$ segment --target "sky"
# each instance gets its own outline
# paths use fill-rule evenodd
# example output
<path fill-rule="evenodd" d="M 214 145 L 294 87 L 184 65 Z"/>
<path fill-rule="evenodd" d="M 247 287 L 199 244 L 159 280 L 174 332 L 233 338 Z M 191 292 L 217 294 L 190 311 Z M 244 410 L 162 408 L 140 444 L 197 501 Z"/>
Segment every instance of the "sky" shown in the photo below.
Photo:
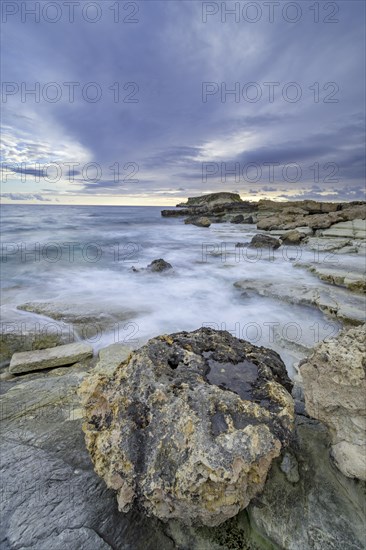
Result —
<path fill-rule="evenodd" d="M 2 0 L 1 197 L 4 203 L 64 204 L 173 205 L 188 197 L 216 191 L 233 191 L 250 200 L 265 198 L 284 200 L 310 199 L 337 201 L 363 200 L 365 191 L 365 3 L 361 1 L 307 1 L 203 2 L 196 0 L 94 1 Z"/>

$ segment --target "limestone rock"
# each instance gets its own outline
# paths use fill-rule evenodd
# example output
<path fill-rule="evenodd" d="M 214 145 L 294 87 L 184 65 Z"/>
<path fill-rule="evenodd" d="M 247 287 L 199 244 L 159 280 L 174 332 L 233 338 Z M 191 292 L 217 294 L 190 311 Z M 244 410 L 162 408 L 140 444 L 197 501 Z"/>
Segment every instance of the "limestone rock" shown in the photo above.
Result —
<path fill-rule="evenodd" d="M 276 249 L 280 247 L 281 243 L 278 239 L 269 235 L 261 234 L 256 234 L 252 239 L 249 245 L 249 247 L 254 248 L 265 248 Z"/>
<path fill-rule="evenodd" d="M 185 332 L 154 338 L 130 356 L 112 375 L 93 376 L 83 382 L 82 391 L 86 420 L 84 427 L 86 442 L 97 472 L 106 482 L 108 487 L 115 489 L 120 510 L 127 512 L 135 503 L 147 513 L 163 520 L 177 519 L 187 524 L 219 525 L 246 507 L 253 497 L 261 491 L 272 461 L 288 443 L 291 437 L 294 415 L 293 401 L 283 384 L 292 389 L 282 360 L 275 352 L 254 346 L 232 336 L 227 332 L 203 328 L 191 333 Z"/>
<path fill-rule="evenodd" d="M 17 352 L 21 352 L 44 349 L 74 342 L 75 336 L 73 330 L 63 323 L 51 323 L 41 319 L 36 322 L 30 322 L 28 319 L 25 321 L 16 317 L 16 321 L 3 322 L 1 327 L 0 342 L 0 364 L 3 365 L 9 364 L 12 355 Z"/>
<path fill-rule="evenodd" d="M 355 219 L 351 221 L 341 222 L 334 224 L 328 229 L 322 232 L 323 237 L 338 237 L 345 238 L 362 239 L 366 239 L 366 220 L 362 219 Z"/>
<path fill-rule="evenodd" d="M 17 309 L 42 315 L 61 322 L 70 324 L 74 328 L 76 333 L 83 339 L 94 339 L 96 335 L 104 331 L 112 330 L 119 323 L 130 319 L 136 315 L 135 311 L 122 309 L 116 304 L 108 304 L 108 313 L 106 313 L 104 305 L 95 302 L 89 303 L 85 302 L 81 303 L 61 302 L 38 302 L 30 302 L 17 306 Z"/>
<path fill-rule="evenodd" d="M 224 192 L 217 192 L 204 195 L 197 197 L 192 197 L 188 198 L 186 203 L 181 203 L 176 206 L 179 207 L 193 207 L 207 205 L 214 206 L 212 205 L 226 204 L 234 202 L 235 203 L 242 202 L 240 195 L 236 193 Z"/>
<path fill-rule="evenodd" d="M 295 436 L 289 448 L 274 462 L 263 491 L 248 508 L 251 527 L 272 543 L 276 549 L 287 550 L 336 550 L 341 549 L 363 550 L 366 546 L 364 499 L 365 484 L 342 475 L 329 458 L 329 436 L 326 428 L 323 424 L 303 416 L 297 416 Z"/>
<path fill-rule="evenodd" d="M 74 364 L 93 355 L 93 348 L 88 344 L 76 342 L 71 344 L 59 346 L 52 348 L 27 352 L 21 352 L 13 354 L 8 371 L 12 374 L 16 374 Z"/>
<path fill-rule="evenodd" d="M 281 235 L 281 239 L 284 244 L 291 244 L 296 245 L 303 241 L 306 236 L 306 234 L 299 231 L 295 229 L 288 232 L 286 232 Z"/>
<path fill-rule="evenodd" d="M 343 331 L 336 339 L 320 343 L 300 369 L 303 379 L 306 409 L 311 416 L 322 421 L 329 427 L 332 439 L 332 454 L 339 469 L 347 476 L 366 480 L 366 366 L 365 325 Z"/>
<path fill-rule="evenodd" d="M 278 283 L 271 280 L 263 280 L 243 279 L 236 282 L 233 286 L 246 292 L 250 291 L 261 296 L 273 298 L 290 304 L 315 306 L 328 315 L 336 317 L 341 320 L 351 324 L 357 325 L 365 323 L 366 300 L 364 296 L 351 293 L 345 289 L 336 287 L 322 283 L 312 286 L 295 282 L 291 284 L 287 283 Z"/>

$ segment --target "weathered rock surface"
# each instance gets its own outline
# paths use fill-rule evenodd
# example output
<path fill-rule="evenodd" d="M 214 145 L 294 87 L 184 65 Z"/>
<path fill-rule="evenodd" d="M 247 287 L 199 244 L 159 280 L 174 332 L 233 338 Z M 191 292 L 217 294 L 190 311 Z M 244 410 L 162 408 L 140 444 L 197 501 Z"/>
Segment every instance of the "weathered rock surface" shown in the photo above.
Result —
<path fill-rule="evenodd" d="M 353 291 L 362 293 L 366 293 L 366 277 L 364 267 L 353 265 L 347 265 L 344 263 L 333 263 L 327 262 L 325 265 L 316 263 L 312 264 L 300 263 L 295 264 L 300 267 L 304 267 L 314 274 L 320 279 L 331 284 L 345 287 Z"/>
<path fill-rule="evenodd" d="M 256 234 L 252 239 L 249 245 L 249 247 L 254 248 L 265 248 L 276 249 L 280 247 L 281 243 L 282 242 L 278 239 L 269 235 L 261 234 Z"/>
<path fill-rule="evenodd" d="M 300 369 L 303 380 L 306 408 L 309 415 L 325 423 L 329 428 L 332 440 L 332 455 L 339 469 L 347 476 L 366 480 L 366 347 L 365 343 L 366 333 L 366 325 L 343 331 L 336 339 L 320 343 Z"/>
<path fill-rule="evenodd" d="M 155 338 L 134 353 L 109 376 L 91 376 L 82 386 L 86 418 L 84 426 L 87 445 L 97 472 L 118 495 L 117 499 L 120 510 L 128 512 L 135 503 L 148 513 L 164 520 L 177 519 L 188 524 L 218 525 L 245 508 L 253 497 L 261 491 L 272 461 L 291 438 L 294 415 L 293 400 L 282 384 L 291 387 L 284 365 L 276 353 L 235 338 L 227 332 L 204 328 L 191 333 L 184 332 Z"/>
<path fill-rule="evenodd" d="M 301 232 L 300 231 L 295 229 L 288 232 L 286 232 L 281 235 L 281 239 L 284 244 L 292 244 L 296 245 L 301 243 L 306 237 L 306 234 Z"/>
<path fill-rule="evenodd" d="M 215 205 L 227 204 L 232 203 L 243 202 L 239 194 L 235 193 L 225 192 L 218 192 L 216 193 L 212 193 L 196 197 L 191 197 L 187 199 L 187 202 L 183 203 L 177 204 L 177 207 L 192 207 L 208 205 L 212 206 Z"/>
<path fill-rule="evenodd" d="M 98 550 L 113 549 L 154 550 L 158 548 L 172 550 L 175 546 L 171 539 L 164 534 L 159 522 L 134 511 L 128 514 L 119 514 L 113 491 L 107 490 L 103 481 L 94 473 L 89 454 L 86 449 L 82 429 L 82 410 L 76 391 L 90 367 L 85 363 L 46 372 L 42 371 L 25 375 L 12 381 L 1 383 L 1 405 L 2 415 L 0 428 L 1 446 L 1 496 L 0 503 L 1 525 L 1 550 L 33 548 L 39 550 Z"/>
<path fill-rule="evenodd" d="M 351 324 L 357 325 L 365 323 L 366 311 L 366 303 L 365 296 L 350 292 L 345 289 L 320 283 L 318 286 L 311 286 L 294 282 L 293 284 L 273 282 L 272 280 L 264 280 L 242 279 L 234 284 L 235 287 L 247 292 L 250 291 L 261 296 L 267 297 L 293 304 L 315 306 L 328 315 L 336 317 L 341 320 Z"/>
<path fill-rule="evenodd" d="M 167 262 L 163 259 L 156 259 L 158 260 L 154 260 L 147 266 L 147 270 L 153 272 L 161 272 L 166 271 L 172 269 L 173 266 L 169 263 Z"/>
<path fill-rule="evenodd" d="M 87 344 L 79 342 L 47 349 L 32 351 L 15 353 L 12 357 L 9 368 L 10 374 L 17 374 L 62 366 L 70 365 L 88 358 L 93 355 L 93 348 Z"/>
<path fill-rule="evenodd" d="M 321 233 L 325 237 L 337 237 L 359 239 L 366 240 L 366 219 L 355 219 L 352 221 L 340 222 L 333 225 Z"/>
<path fill-rule="evenodd" d="M 184 220 L 185 225 L 186 224 L 190 224 L 195 225 L 199 227 L 210 227 L 211 223 L 211 220 L 207 217 L 203 216 L 205 217 L 190 217 Z"/>
<path fill-rule="evenodd" d="M 345 477 L 336 469 L 329 457 L 329 448 L 330 442 L 327 430 L 323 424 L 303 416 L 297 416 L 295 437 L 291 444 L 273 464 L 263 491 L 248 508 L 251 527 L 271 541 L 275 548 L 287 550 L 363 550 L 366 546 L 365 513 L 365 483 Z"/>

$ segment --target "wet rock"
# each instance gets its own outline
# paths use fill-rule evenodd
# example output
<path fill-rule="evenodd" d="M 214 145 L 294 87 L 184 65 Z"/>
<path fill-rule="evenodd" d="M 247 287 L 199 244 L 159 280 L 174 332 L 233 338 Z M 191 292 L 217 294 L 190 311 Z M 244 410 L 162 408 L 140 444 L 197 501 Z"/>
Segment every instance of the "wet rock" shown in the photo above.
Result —
<path fill-rule="evenodd" d="M 284 365 L 277 353 L 235 338 L 227 332 L 203 328 L 191 333 L 184 332 L 155 338 L 134 353 L 110 375 L 99 376 L 95 375 L 84 381 L 81 391 L 85 407 L 85 425 L 86 442 L 97 472 L 106 481 L 107 486 L 116 490 L 119 509 L 125 512 L 137 505 L 147 513 L 164 520 L 176 519 L 188 524 L 218 525 L 239 512 L 262 490 L 272 460 L 291 439 L 294 414 L 293 401 L 284 386 L 291 387 Z"/>
<path fill-rule="evenodd" d="M 306 409 L 309 415 L 324 422 L 329 428 L 332 440 L 332 455 L 339 469 L 347 476 L 366 480 L 366 404 L 365 333 L 366 325 L 343 331 L 337 338 L 318 345 L 305 363 L 300 368 L 303 379 Z"/>
<path fill-rule="evenodd" d="M 211 221 L 209 218 L 205 217 L 190 217 L 185 220 L 184 221 L 185 224 L 191 224 L 200 227 L 210 227 L 211 223 Z"/>
<path fill-rule="evenodd" d="M 87 362 L 69 367 L 23 375 L 20 382 L 18 377 L 1 384 L 1 405 L 2 415 L 0 427 L 1 447 L 1 492 L 0 507 L 2 530 L 1 547 L 5 550 L 27 548 L 42 550 L 101 550 L 105 548 L 130 548 L 136 550 L 154 550 L 158 548 L 171 550 L 175 547 L 170 537 L 165 536 L 158 522 L 136 512 L 124 515 L 119 513 L 113 491 L 107 490 L 103 481 L 95 474 L 85 444 L 81 427 L 82 421 L 81 406 L 76 391 L 90 367 Z"/>
<path fill-rule="evenodd" d="M 304 267 L 314 274 L 320 279 L 331 284 L 345 287 L 352 291 L 362 293 L 366 293 L 366 278 L 363 266 L 349 265 L 338 263 L 333 264 L 328 262 L 326 265 L 313 264 L 297 263 L 296 265 L 300 267 Z"/>
<path fill-rule="evenodd" d="M 119 323 L 130 319 L 136 315 L 136 312 L 129 310 L 122 310 L 119 306 L 112 304 L 108 304 L 108 313 L 106 313 L 104 304 L 99 305 L 94 302 L 90 303 L 53 302 L 30 302 L 17 306 L 17 309 L 42 315 L 61 322 L 69 324 L 75 332 L 78 335 L 83 339 L 93 339 L 104 331 L 112 330 Z"/>
<path fill-rule="evenodd" d="M 250 291 L 260 296 L 272 298 L 292 304 L 315 306 L 328 315 L 333 316 L 341 320 L 351 324 L 357 325 L 365 323 L 366 300 L 364 296 L 349 292 L 348 290 L 320 283 L 313 286 L 302 284 L 295 282 L 291 284 L 287 283 L 278 283 L 271 280 L 264 280 L 242 279 L 234 284 L 235 287 L 246 292 Z"/>
<path fill-rule="evenodd" d="M 280 247 L 281 243 L 281 241 L 269 235 L 263 234 L 256 234 L 252 239 L 249 245 L 249 247 L 254 248 L 265 248 L 276 249 Z"/>
<path fill-rule="evenodd" d="M 152 263 L 147 266 L 147 270 L 153 272 L 160 272 L 158 273 L 172 269 L 173 267 L 171 264 L 160 258 L 151 262 Z"/>
<path fill-rule="evenodd" d="M 72 329 L 63 323 L 50 323 L 42 319 L 32 322 L 29 319 L 25 320 L 21 317 L 9 318 L 9 322 L 3 322 L 1 326 L 0 343 L 0 364 L 5 365 L 9 364 L 11 357 L 15 353 L 49 348 L 65 344 L 71 343 L 76 339 Z"/>
<path fill-rule="evenodd" d="M 10 374 L 15 374 L 63 366 L 70 365 L 88 358 L 93 355 L 93 348 L 88 344 L 76 342 L 71 344 L 59 346 L 53 348 L 26 352 L 15 353 L 12 357 L 9 368 Z"/>
<path fill-rule="evenodd" d="M 365 483 L 344 477 L 335 467 L 329 457 L 329 436 L 324 424 L 302 416 L 297 416 L 295 436 L 289 447 L 273 464 L 263 491 L 248 508 L 251 527 L 259 532 L 277 548 L 285 550 L 334 550 L 343 549 L 363 550 L 366 545 L 366 533 L 364 527 L 364 499 Z M 285 458 L 290 455 L 290 459 Z"/>
<path fill-rule="evenodd" d="M 244 219 L 245 219 L 243 215 L 241 214 L 240 214 L 232 217 L 230 221 L 231 223 L 236 224 L 244 223 Z"/>

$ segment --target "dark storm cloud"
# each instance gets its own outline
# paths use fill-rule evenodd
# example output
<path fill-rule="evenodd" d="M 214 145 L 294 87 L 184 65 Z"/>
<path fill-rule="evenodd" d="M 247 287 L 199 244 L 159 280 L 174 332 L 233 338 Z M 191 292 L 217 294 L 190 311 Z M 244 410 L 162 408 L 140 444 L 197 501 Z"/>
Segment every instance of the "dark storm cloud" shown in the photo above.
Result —
<path fill-rule="evenodd" d="M 117 185 L 108 178 L 96 183 L 78 180 L 81 192 L 90 194 L 136 192 L 152 194 L 182 186 L 188 196 L 202 191 L 202 162 L 270 162 L 307 164 L 333 162 L 338 164 L 344 186 L 361 182 L 364 175 L 362 114 L 364 77 L 362 45 L 364 36 L 363 22 L 364 6 L 362 2 L 340 2 L 339 22 L 334 24 L 313 23 L 311 13 L 302 2 L 304 17 L 297 23 L 291 24 L 278 18 L 273 24 L 263 21 L 253 24 L 228 20 L 224 25 L 218 16 L 202 23 L 202 2 L 174 2 L 151 1 L 139 3 L 138 24 L 113 23 L 110 13 L 94 25 L 77 18 L 72 25 L 63 19 L 54 24 L 29 20 L 25 23 L 14 17 L 3 25 L 8 54 L 3 66 L 3 80 L 10 82 L 25 82 L 30 89 L 36 80 L 41 84 L 55 82 L 62 88 L 62 98 L 57 102 L 41 101 L 35 104 L 30 97 L 23 103 L 19 94 L 9 97 L 5 107 L 15 134 L 22 135 L 22 120 L 32 121 L 35 111 L 42 124 L 33 123 L 32 132 L 49 130 L 50 140 L 55 128 L 71 145 L 75 143 L 89 153 L 91 160 L 106 168 L 115 163 L 137 162 L 143 173 L 140 186 Z M 258 82 L 264 96 L 255 103 L 227 96 L 223 102 L 220 92 L 202 101 L 202 82 L 214 82 L 221 89 L 222 83 L 229 91 L 237 83 Z M 282 99 L 282 87 L 287 82 L 296 82 L 301 87 L 302 97 L 296 104 Z M 82 92 L 88 82 L 95 82 L 102 92 L 99 101 L 92 103 L 84 98 Z M 338 86 L 337 103 L 324 103 L 325 92 L 322 87 L 330 81 Z M 269 103 L 264 82 L 280 82 L 274 103 Z M 76 82 L 75 100 L 71 103 L 64 82 Z M 308 88 L 319 81 L 320 101 L 314 102 L 314 92 Z M 218 190 L 223 186 L 219 178 L 212 183 Z M 115 83 L 119 83 L 119 98 L 115 99 Z M 357 194 L 362 186 L 350 192 L 350 196 Z M 321 192 L 327 188 L 326 182 L 321 183 Z"/>

